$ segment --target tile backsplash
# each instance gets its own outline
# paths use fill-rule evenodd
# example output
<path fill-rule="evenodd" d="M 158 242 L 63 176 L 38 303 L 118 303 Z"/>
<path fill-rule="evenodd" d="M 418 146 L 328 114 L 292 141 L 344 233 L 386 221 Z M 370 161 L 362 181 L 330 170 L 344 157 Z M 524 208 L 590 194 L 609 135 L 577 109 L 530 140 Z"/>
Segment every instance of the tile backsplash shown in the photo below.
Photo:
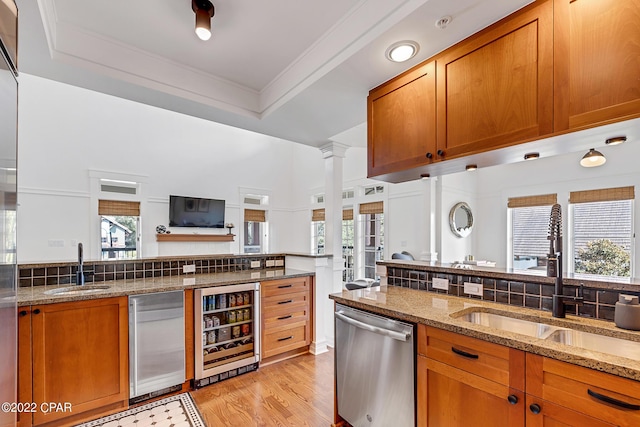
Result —
<path fill-rule="evenodd" d="M 467 273 L 463 274 L 451 274 L 430 272 L 391 267 L 387 267 L 387 283 L 391 285 L 488 301 L 522 307 L 526 307 L 548 311 L 552 311 L 552 296 L 554 292 L 554 285 L 546 283 L 537 283 L 533 280 L 524 282 L 474 276 Z M 587 317 L 613 321 L 616 302 L 620 293 L 640 296 L 640 292 L 622 291 L 611 289 L 600 289 L 575 286 L 564 284 L 564 291 L 566 295 L 578 295 L 581 290 L 584 298 L 583 306 L 567 306 L 567 313 Z M 464 282 L 483 284 L 482 296 L 464 294 Z M 433 288 L 433 278 L 447 279 L 449 283 L 447 290 Z"/>
<path fill-rule="evenodd" d="M 259 255 L 251 256 L 244 255 L 240 256 L 219 256 L 205 257 L 201 256 L 190 258 L 164 258 L 133 260 L 105 261 L 85 262 L 83 266 L 86 284 L 115 280 L 198 274 L 234 272 L 256 269 L 255 263 L 259 261 L 261 269 L 267 268 L 267 260 L 269 265 L 278 265 L 280 269 L 284 264 L 285 255 Z M 77 263 L 45 263 L 18 265 L 19 283 L 21 287 L 48 285 L 61 285 L 75 283 L 76 279 Z M 183 266 L 189 264 L 195 264 L 195 273 L 183 273 Z"/>

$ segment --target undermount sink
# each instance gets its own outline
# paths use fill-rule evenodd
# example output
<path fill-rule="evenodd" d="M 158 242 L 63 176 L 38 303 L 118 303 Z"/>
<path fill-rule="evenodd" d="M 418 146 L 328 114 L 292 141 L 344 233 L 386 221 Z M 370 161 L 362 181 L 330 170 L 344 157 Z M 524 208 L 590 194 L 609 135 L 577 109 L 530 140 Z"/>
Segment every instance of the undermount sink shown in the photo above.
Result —
<path fill-rule="evenodd" d="M 516 333 L 538 338 L 545 338 L 554 332 L 557 328 L 550 325 L 510 317 L 498 314 L 487 312 L 474 311 L 459 317 L 462 320 L 472 323 L 490 327 L 504 331 Z"/>
<path fill-rule="evenodd" d="M 44 294 L 49 295 L 80 295 L 88 293 L 98 292 L 106 290 L 110 288 L 110 286 L 104 285 L 86 285 L 84 286 L 75 286 L 60 288 L 53 289 L 45 291 L 44 290 Z"/>
<path fill-rule="evenodd" d="M 504 331 L 525 335 L 587 350 L 595 351 L 640 361 L 640 342 L 572 329 L 565 327 L 550 325 L 544 323 L 515 318 L 496 313 L 479 311 L 471 311 L 456 318 L 472 323 Z"/>
<path fill-rule="evenodd" d="M 558 329 L 546 339 L 567 345 L 618 356 L 636 360 L 640 360 L 640 342 L 638 342 L 612 337 L 581 331 L 570 329 Z"/>

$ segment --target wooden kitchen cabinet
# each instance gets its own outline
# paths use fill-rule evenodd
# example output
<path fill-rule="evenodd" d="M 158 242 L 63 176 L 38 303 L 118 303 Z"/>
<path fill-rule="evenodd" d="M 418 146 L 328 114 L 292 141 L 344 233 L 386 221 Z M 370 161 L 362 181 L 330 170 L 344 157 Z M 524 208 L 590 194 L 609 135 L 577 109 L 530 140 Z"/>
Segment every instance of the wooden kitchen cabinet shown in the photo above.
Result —
<path fill-rule="evenodd" d="M 523 426 L 525 418 L 524 370 L 525 352 L 419 324 L 418 329 L 417 385 L 416 399 L 417 417 L 417 426 L 506 426 L 510 427 Z"/>
<path fill-rule="evenodd" d="M 368 115 L 368 176 L 372 177 L 428 164 L 437 159 L 436 136 L 436 89 L 435 62 L 428 62 L 410 70 L 371 91 L 367 99 Z"/>
<path fill-rule="evenodd" d="M 442 159 L 450 159 L 516 144 L 525 140 L 538 138 L 553 133 L 553 0 L 538 1 L 448 49 L 436 57 L 437 69 L 437 147 L 443 154 Z"/>
<path fill-rule="evenodd" d="M 527 354 L 526 358 L 527 425 L 537 426 L 558 425 L 604 426 L 640 426 L 640 382 L 533 354 Z M 530 409 L 533 404 L 539 405 L 539 412 L 535 413 Z"/>
<path fill-rule="evenodd" d="M 127 407 L 129 391 L 128 370 L 128 306 L 126 297 L 120 297 L 24 307 L 19 312 L 27 312 L 19 317 L 19 377 L 18 400 L 22 402 L 35 402 L 38 407 L 31 420 L 21 419 L 21 425 L 52 423 L 51 425 L 64 425 Z M 40 405 L 49 402 L 70 403 L 72 411 L 48 412 L 42 411 Z M 31 368 L 31 389 L 22 383 L 23 375 Z M 29 335 L 31 342 L 24 342 Z"/>
<path fill-rule="evenodd" d="M 313 278 L 308 276 L 294 278 L 265 281 L 261 283 L 262 351 L 262 364 L 267 363 L 307 351 L 311 342 L 313 317 L 312 312 L 312 298 Z"/>
<path fill-rule="evenodd" d="M 640 70 L 640 3 L 636 0 L 554 0 L 554 89 L 555 131 L 574 130 L 628 119 L 640 116 L 640 81 L 638 77 Z"/>

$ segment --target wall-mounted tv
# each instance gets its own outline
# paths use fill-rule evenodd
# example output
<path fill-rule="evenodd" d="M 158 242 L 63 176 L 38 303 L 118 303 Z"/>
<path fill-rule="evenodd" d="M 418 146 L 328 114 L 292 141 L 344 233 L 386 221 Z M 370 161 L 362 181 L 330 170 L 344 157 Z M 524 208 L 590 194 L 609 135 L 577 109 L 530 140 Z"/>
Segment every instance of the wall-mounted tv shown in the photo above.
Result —
<path fill-rule="evenodd" d="M 176 227 L 192 227 L 215 228 L 224 228 L 225 224 L 225 201 L 221 200 L 170 195 L 170 202 L 169 226 Z"/>

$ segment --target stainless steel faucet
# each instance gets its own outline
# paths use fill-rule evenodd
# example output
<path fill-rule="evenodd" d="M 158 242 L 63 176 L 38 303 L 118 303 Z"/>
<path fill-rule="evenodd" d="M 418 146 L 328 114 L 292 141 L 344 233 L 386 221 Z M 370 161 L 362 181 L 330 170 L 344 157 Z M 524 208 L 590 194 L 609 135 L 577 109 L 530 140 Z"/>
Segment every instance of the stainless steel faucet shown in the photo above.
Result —
<path fill-rule="evenodd" d="M 83 266 L 83 245 L 82 243 L 78 243 L 78 265 L 76 275 L 76 284 L 79 286 L 84 286 L 85 284 L 85 280 Z"/>
<path fill-rule="evenodd" d="M 566 315 L 566 305 L 582 305 L 583 301 L 583 296 L 572 296 L 564 295 L 563 289 L 562 256 L 562 233 L 561 228 L 562 222 L 561 205 L 553 204 L 551 212 L 549 226 L 549 230 L 547 238 L 550 242 L 550 248 L 548 256 L 547 269 L 547 277 L 555 277 L 555 284 L 554 293 L 552 299 L 552 313 L 553 317 L 564 318 Z"/>

